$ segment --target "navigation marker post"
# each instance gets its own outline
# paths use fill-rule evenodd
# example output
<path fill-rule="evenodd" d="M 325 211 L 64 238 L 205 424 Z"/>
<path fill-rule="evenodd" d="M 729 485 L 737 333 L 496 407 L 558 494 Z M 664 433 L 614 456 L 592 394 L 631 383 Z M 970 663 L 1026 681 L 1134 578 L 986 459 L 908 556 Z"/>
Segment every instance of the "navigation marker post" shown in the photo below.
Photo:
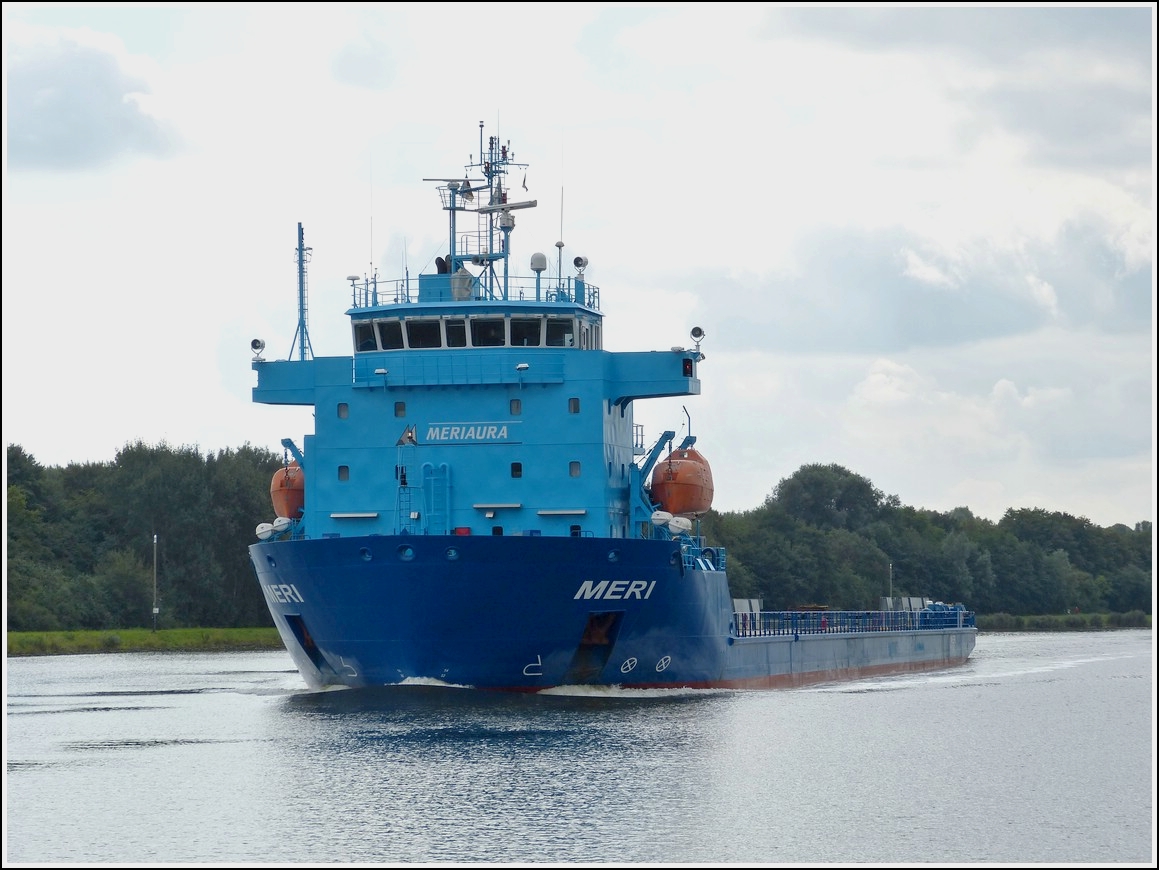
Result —
<path fill-rule="evenodd" d="M 152 611 L 153 615 L 153 632 L 155 633 L 157 629 L 157 617 L 159 610 L 157 602 L 157 548 L 158 536 L 154 533 L 153 540 L 153 607 Z"/>

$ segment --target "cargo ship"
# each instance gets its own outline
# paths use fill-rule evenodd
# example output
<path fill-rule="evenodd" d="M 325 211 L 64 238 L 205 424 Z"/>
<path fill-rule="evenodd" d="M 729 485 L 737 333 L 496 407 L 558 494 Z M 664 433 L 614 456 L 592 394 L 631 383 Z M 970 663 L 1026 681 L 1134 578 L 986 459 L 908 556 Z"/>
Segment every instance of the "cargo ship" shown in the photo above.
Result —
<path fill-rule="evenodd" d="M 285 462 L 271 480 L 271 515 L 257 525 L 249 553 L 275 625 L 308 688 L 432 684 L 524 692 L 579 686 L 638 688 L 774 688 L 955 665 L 966 661 L 976 644 L 975 616 L 960 605 L 883 603 L 878 611 L 763 612 L 758 601 L 734 600 L 728 587 L 726 551 L 700 534 L 715 493 L 711 468 L 692 433 L 692 416 L 649 439 L 633 418 L 636 402 L 700 395 L 705 330 L 693 325 L 686 341 L 658 350 L 606 351 L 600 288 L 588 279 L 584 255 L 532 253 L 521 276 L 511 253 L 516 215 L 538 201 L 514 198 L 512 181 L 528 167 L 480 123 L 478 156 L 470 155 L 463 177 L 431 178 L 447 227 L 445 246 L 416 280 L 349 276 L 350 351 L 316 358 L 308 336 L 304 232 L 298 224 L 298 323 L 288 359 L 266 360 L 264 339 L 252 340 L 255 403 L 312 407 L 314 432 L 282 440 Z"/>

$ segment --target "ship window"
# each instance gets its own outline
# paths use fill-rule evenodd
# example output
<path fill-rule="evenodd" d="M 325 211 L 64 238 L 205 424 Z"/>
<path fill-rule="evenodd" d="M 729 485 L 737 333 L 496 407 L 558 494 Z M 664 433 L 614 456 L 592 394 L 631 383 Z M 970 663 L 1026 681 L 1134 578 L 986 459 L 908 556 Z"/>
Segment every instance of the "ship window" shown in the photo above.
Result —
<path fill-rule="evenodd" d="M 338 479 L 341 481 L 347 481 L 349 478 L 349 467 L 345 465 L 339 465 L 338 468 Z"/>
<path fill-rule="evenodd" d="M 347 419 L 349 415 L 349 411 L 348 404 L 343 402 L 344 403 L 338 403 L 337 408 L 337 415 L 339 419 Z"/>
<path fill-rule="evenodd" d="M 581 526 L 577 525 L 570 525 L 570 536 L 575 537 L 581 537 Z"/>
<path fill-rule="evenodd" d="M 570 347 L 574 345 L 574 322 L 570 319 L 548 319 L 546 326 L 546 346 L 561 347 Z"/>
<path fill-rule="evenodd" d="M 510 413 L 513 415 L 517 415 L 521 414 L 521 399 L 517 398 L 510 399 Z"/>
<path fill-rule="evenodd" d="M 505 341 L 505 321 L 501 318 L 472 318 L 471 323 L 471 341 L 473 347 L 503 346 Z"/>
<path fill-rule="evenodd" d="M 402 401 L 399 401 L 394 403 L 394 415 L 397 417 L 406 417 L 406 403 Z"/>
<path fill-rule="evenodd" d="M 465 347 L 467 343 L 466 340 L 466 334 L 465 321 L 461 319 L 449 319 L 445 321 L 446 341 L 447 347 Z"/>
<path fill-rule="evenodd" d="M 441 336 L 439 320 L 418 320 L 416 321 L 407 321 L 406 326 L 408 347 L 417 349 L 422 348 L 436 348 L 441 346 Z"/>
<path fill-rule="evenodd" d="M 542 321 L 540 318 L 513 318 L 511 322 L 511 346 L 539 346 Z"/>
<path fill-rule="evenodd" d="M 580 461 L 571 461 L 569 464 L 569 473 L 571 477 L 576 478 L 580 476 Z"/>
<path fill-rule="evenodd" d="M 503 536 L 503 526 L 493 526 L 492 529 L 492 536 Z"/>
<path fill-rule="evenodd" d="M 511 462 L 511 478 L 522 478 L 522 464 L 519 462 Z"/>
<path fill-rule="evenodd" d="M 396 320 L 382 321 L 377 324 L 382 349 L 390 350 L 393 349 L 401 349 L 403 345 L 401 321 Z"/>
<path fill-rule="evenodd" d="M 354 325 L 355 337 L 355 347 L 358 352 L 373 351 L 378 349 L 375 337 L 373 324 L 369 323 L 359 323 Z"/>
<path fill-rule="evenodd" d="M 570 397 L 568 401 L 568 407 L 569 413 L 578 414 L 580 410 L 580 401 L 578 397 Z"/>
<path fill-rule="evenodd" d="M 602 341 L 601 328 L 599 324 L 595 324 L 593 327 L 593 343 L 592 345 L 594 349 L 598 349 L 602 348 Z"/>

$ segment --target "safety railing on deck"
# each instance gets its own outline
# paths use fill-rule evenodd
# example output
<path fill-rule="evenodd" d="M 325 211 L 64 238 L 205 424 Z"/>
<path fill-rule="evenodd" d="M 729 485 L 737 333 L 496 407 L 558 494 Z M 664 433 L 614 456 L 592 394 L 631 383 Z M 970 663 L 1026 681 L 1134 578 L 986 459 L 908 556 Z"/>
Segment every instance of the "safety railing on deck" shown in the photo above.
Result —
<path fill-rule="evenodd" d="M 811 634 L 835 634 L 880 631 L 905 631 L 975 627 L 975 613 L 951 608 L 946 610 L 898 611 L 801 611 L 779 612 L 734 612 L 735 636 L 742 637 Z"/>
<path fill-rule="evenodd" d="M 508 301 L 520 301 L 577 303 L 599 311 L 599 287 L 574 276 L 566 276 L 562 279 L 555 278 L 541 279 L 512 276 L 508 280 Z M 419 298 L 419 284 L 417 280 L 401 279 L 384 280 L 377 277 L 373 280 L 353 281 L 351 285 L 353 308 L 364 308 L 417 302 Z M 472 297 L 474 301 L 494 301 L 501 295 L 499 286 L 490 290 L 485 282 L 477 285 L 481 293 Z"/>

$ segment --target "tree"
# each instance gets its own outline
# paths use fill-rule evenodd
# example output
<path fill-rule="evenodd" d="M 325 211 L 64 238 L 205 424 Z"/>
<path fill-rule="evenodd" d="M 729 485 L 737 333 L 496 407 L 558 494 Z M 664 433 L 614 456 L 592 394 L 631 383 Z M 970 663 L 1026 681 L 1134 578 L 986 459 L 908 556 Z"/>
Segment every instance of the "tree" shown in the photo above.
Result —
<path fill-rule="evenodd" d="M 112 627 L 124 628 L 147 627 L 152 624 L 153 583 L 151 566 L 146 566 L 130 549 L 120 549 L 109 552 L 103 556 L 94 576 L 94 584 Z"/>
<path fill-rule="evenodd" d="M 836 464 L 826 465 L 813 464 L 803 466 L 791 476 L 782 480 L 774 490 L 772 498 L 781 505 L 789 515 L 802 522 L 822 528 L 841 528 L 856 532 L 875 520 L 885 503 L 883 493 L 872 486 L 869 480 Z"/>

